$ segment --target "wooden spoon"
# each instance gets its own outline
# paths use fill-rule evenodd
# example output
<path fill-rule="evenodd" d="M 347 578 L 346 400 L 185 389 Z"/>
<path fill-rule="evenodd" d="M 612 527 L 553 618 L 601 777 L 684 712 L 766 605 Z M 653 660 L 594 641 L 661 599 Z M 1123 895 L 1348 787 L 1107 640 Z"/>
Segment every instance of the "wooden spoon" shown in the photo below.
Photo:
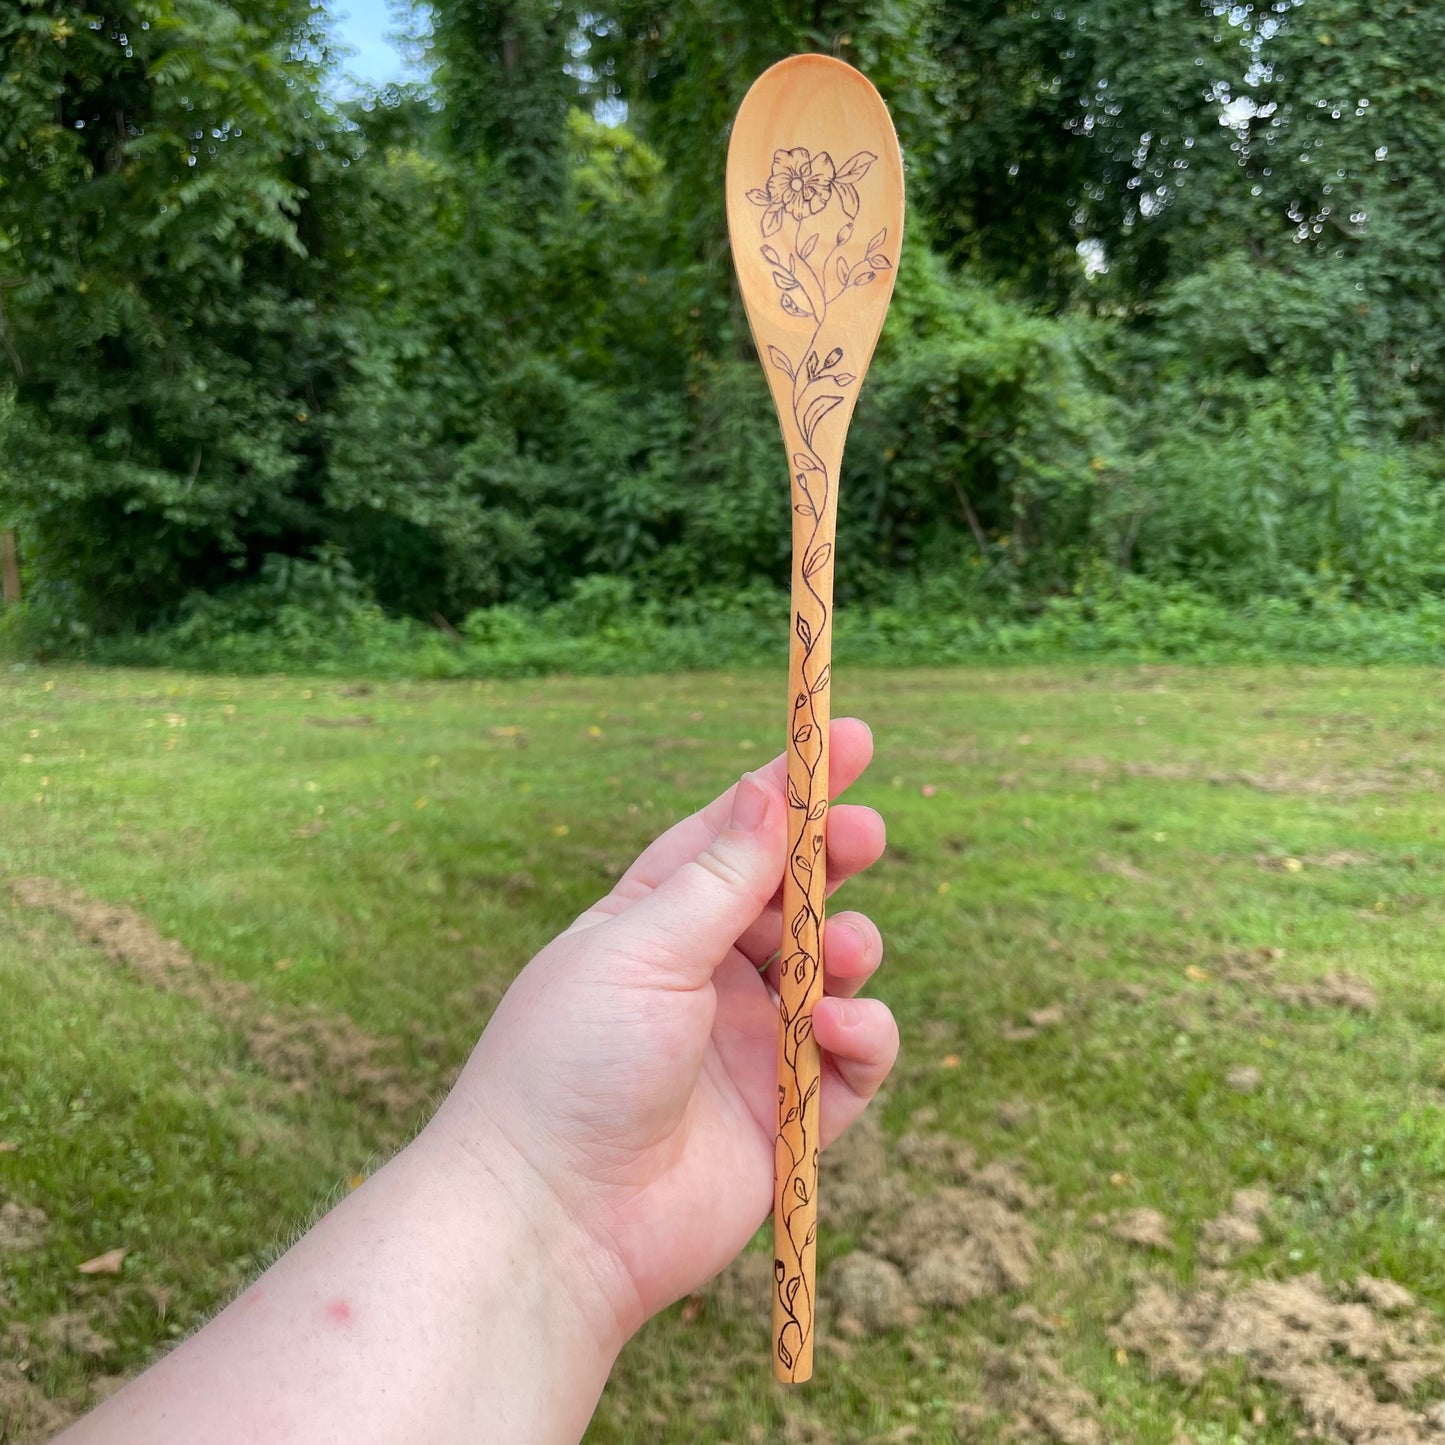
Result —
<path fill-rule="evenodd" d="M 904 214 L 902 159 L 888 111 L 870 82 L 845 63 L 820 55 L 800 55 L 773 65 L 752 85 L 735 119 L 728 153 L 726 195 L 732 253 L 744 304 L 779 416 L 792 479 L 793 552 L 788 741 L 789 859 L 784 880 L 780 972 L 779 1119 L 775 1158 L 774 1372 L 781 1381 L 799 1383 L 812 1377 L 815 1305 L 820 1056 L 812 1031 L 812 1010 L 823 989 L 822 942 L 825 897 L 833 579 L 838 477 L 849 422 L 891 298 Z"/>

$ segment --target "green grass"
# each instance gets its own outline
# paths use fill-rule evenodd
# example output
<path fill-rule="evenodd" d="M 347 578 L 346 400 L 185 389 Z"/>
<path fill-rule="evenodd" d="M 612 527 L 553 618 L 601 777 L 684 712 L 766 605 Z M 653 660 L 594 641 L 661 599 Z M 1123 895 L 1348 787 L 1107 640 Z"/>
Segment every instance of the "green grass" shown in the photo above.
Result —
<path fill-rule="evenodd" d="M 1445 981 L 1437 962 L 1445 889 L 1440 797 L 1445 768 L 1445 686 L 1436 671 L 1075 667 L 840 673 L 834 705 L 873 723 L 879 755 L 856 795 L 886 815 L 891 854 L 843 896 L 882 924 L 890 954 L 876 989 L 898 1012 L 905 1051 L 880 1111 L 887 1139 L 923 1128 L 968 1140 L 982 1160 L 1008 1160 L 1041 1194 L 1028 1212 L 1040 1253 L 1029 1288 L 823 1351 L 817 1385 L 789 1394 L 768 1386 L 765 1299 L 751 1312 L 710 1293 L 649 1326 L 625 1355 L 592 1429 L 595 1441 L 994 1439 L 1014 1416 L 998 1365 L 1036 1339 L 1012 1312 L 1026 1301 L 1058 1326 L 1039 1341 L 1082 1390 L 1107 1440 L 1292 1441 L 1302 1418 L 1282 1395 L 1240 1366 L 1214 1367 L 1193 1387 L 1153 1378 L 1138 1352 L 1118 1353 L 1108 1333 L 1145 1281 L 1187 1286 L 1200 1276 L 1200 1228 L 1245 1184 L 1272 1191 L 1263 1240 L 1229 1266 L 1240 1279 L 1317 1270 L 1331 1283 L 1367 1271 L 1399 1280 L 1437 1312 L 1445 1303 Z M 344 1016 L 418 1092 L 440 1093 L 513 973 L 661 828 L 773 752 L 783 678 L 746 673 L 658 679 L 383 684 L 34 667 L 0 674 L 0 1139 L 0 1197 L 45 1211 L 49 1224 L 37 1249 L 0 1252 L 0 1351 L 68 1409 L 85 1403 L 88 1378 L 131 1371 L 219 1302 L 324 1201 L 416 1125 L 417 1108 L 387 1109 L 325 1068 L 295 1084 L 255 1044 L 263 1020 Z M 142 914 L 216 977 L 243 986 L 231 1008 L 144 983 L 51 912 L 13 902 L 4 879 L 54 878 Z M 1333 971 L 1367 979 L 1379 998 L 1374 1012 L 1283 1004 L 1273 990 Z M 1090 1222 L 1141 1205 L 1166 1215 L 1175 1251 L 1146 1254 Z M 115 1346 L 88 1358 L 45 1337 L 44 1321 L 78 1310 Z M 79 1276 L 77 1263 L 118 1245 L 131 1251 L 119 1278 Z M 866 1214 L 824 1233 L 824 1267 L 868 1232 Z M 1063 1022 L 1020 1039 L 1028 1012 L 1057 1006 Z M 1253 1093 L 1225 1084 L 1241 1064 L 1260 1070 Z M 1245 952 L 1265 949 L 1267 981 L 1239 967 Z"/>

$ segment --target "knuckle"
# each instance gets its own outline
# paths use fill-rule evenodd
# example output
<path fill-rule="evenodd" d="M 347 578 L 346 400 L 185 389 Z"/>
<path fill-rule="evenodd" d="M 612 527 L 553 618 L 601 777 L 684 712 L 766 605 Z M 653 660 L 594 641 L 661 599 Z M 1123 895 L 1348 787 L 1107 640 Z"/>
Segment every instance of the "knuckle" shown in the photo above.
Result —
<path fill-rule="evenodd" d="M 750 891 L 750 879 L 743 868 L 723 850 L 715 846 L 704 850 L 692 865 L 703 872 L 711 882 L 721 883 L 727 891 L 737 893 Z"/>

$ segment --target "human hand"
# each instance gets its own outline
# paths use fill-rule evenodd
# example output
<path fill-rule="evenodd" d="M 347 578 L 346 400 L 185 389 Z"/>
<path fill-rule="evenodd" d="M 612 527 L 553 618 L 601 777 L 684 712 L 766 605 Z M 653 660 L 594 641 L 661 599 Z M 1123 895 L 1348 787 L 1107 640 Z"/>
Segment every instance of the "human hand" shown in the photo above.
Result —
<path fill-rule="evenodd" d="M 622 1335 L 717 1272 L 739 1252 L 771 1209 L 776 1127 L 777 947 L 782 935 L 780 892 L 786 853 L 785 764 L 780 757 L 680 823 L 647 849 L 607 896 L 536 956 L 511 986 L 448 1099 L 426 1132 L 460 1145 L 494 1180 L 504 1160 L 513 1166 L 506 1183 L 548 1229 L 570 1232 L 557 1248 L 591 1274 Z M 825 994 L 814 1014 L 814 1032 L 823 1052 L 820 1125 L 825 1146 L 858 1116 L 890 1070 L 899 1045 L 896 1024 L 882 1002 L 852 997 L 882 961 L 878 928 L 858 913 L 830 917 L 825 934 Z M 882 819 L 870 808 L 839 805 L 827 816 L 829 889 L 877 860 L 885 846 Z M 860 721 L 836 721 L 831 731 L 830 798 L 860 776 L 872 756 L 872 735 Z"/>

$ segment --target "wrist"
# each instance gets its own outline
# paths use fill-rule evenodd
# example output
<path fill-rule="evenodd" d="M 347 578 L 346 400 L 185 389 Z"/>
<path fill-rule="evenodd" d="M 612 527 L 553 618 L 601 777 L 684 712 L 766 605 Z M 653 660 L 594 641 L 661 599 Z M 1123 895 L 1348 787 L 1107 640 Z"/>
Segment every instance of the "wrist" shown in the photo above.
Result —
<path fill-rule="evenodd" d="M 495 1260 L 502 1239 L 509 1269 L 539 1292 L 538 1304 L 554 1328 L 587 1344 L 601 1366 L 603 1382 L 624 1345 L 646 1318 L 635 1284 L 617 1254 L 585 1228 L 543 1175 L 495 1119 L 480 1119 L 444 1105 L 405 1152 L 416 1155 L 414 1166 L 442 1180 L 466 1200 L 463 1215 L 471 1227 L 469 1244 L 486 1259 Z"/>

